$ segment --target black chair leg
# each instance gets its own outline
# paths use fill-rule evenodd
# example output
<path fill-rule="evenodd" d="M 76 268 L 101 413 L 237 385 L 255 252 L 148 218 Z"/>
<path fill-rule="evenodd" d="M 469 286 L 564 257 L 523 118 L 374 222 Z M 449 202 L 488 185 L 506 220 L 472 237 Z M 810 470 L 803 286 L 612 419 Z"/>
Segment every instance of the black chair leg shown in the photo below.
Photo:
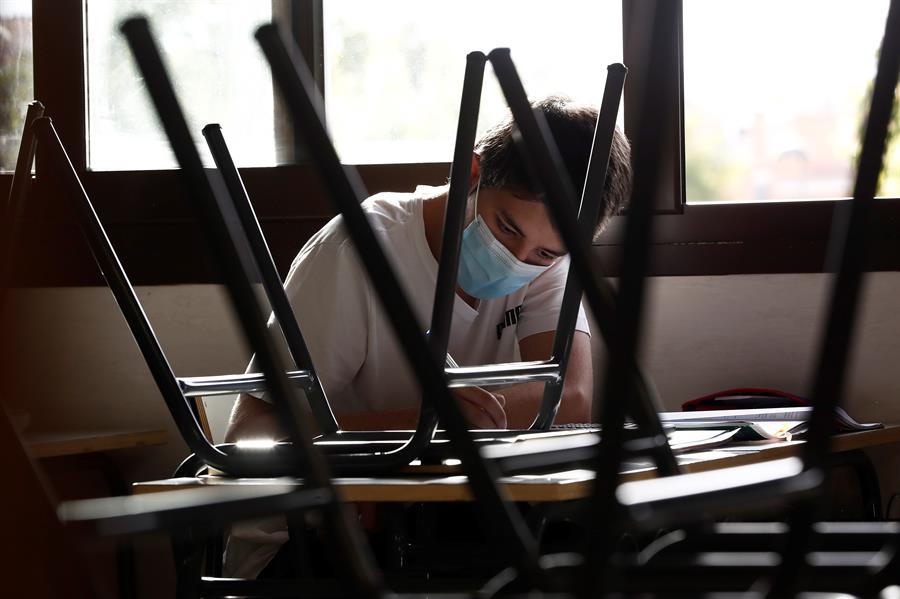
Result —
<path fill-rule="evenodd" d="M 199 599 L 199 590 L 203 561 L 203 551 L 205 543 L 197 542 L 193 531 L 189 530 L 182 534 L 172 536 L 172 548 L 176 571 L 176 599 Z"/>
<path fill-rule="evenodd" d="M 865 517 L 870 520 L 877 521 L 884 519 L 883 510 L 879 480 L 876 469 L 865 452 L 861 450 L 854 450 L 830 455 L 829 464 L 832 468 L 837 467 L 847 467 L 853 471 L 857 479 Z"/>
<path fill-rule="evenodd" d="M 310 546 L 307 540 L 307 534 L 306 525 L 303 514 L 287 515 L 289 538 L 288 544 L 292 557 L 292 561 L 298 578 L 312 578 L 316 576 L 316 571 L 313 565 Z"/>

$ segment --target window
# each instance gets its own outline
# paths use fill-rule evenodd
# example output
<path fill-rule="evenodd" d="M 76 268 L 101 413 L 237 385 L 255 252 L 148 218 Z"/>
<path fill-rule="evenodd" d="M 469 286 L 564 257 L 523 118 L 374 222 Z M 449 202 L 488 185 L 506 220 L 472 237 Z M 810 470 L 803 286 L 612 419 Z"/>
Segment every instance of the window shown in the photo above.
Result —
<path fill-rule="evenodd" d="M 387 3 L 368 0 L 348 0 L 324 4 L 324 47 L 325 97 L 330 129 L 342 161 L 353 164 L 447 162 L 452 156 L 466 54 L 477 49 L 486 53 L 496 47 L 508 47 L 530 98 L 559 93 L 599 105 L 602 96 L 607 64 L 622 61 L 622 18 L 620 2 L 582 2 L 575 0 L 560 0 L 548 11 L 545 2 L 514 0 L 487 2 L 472 0 L 438 3 L 403 0 Z M 478 134 L 503 118 L 507 108 L 489 65 L 486 69 L 479 120 Z"/>
<path fill-rule="evenodd" d="M 862 126 L 868 110 L 868 95 L 874 75 L 889 1 L 875 0 L 860 3 L 831 0 L 757 0 L 746 4 L 713 0 L 684 0 L 684 122 L 686 202 L 833 199 L 850 196 Z M 900 148 L 896 143 L 890 152 L 880 194 L 900 197 Z"/>
<path fill-rule="evenodd" d="M 88 162 L 92 170 L 129 170 L 174 168 L 176 163 L 118 26 L 123 19 L 136 13 L 144 13 L 150 20 L 189 122 L 199 142 L 198 149 L 208 165 L 214 164 L 199 132 L 204 124 L 221 123 L 237 166 L 271 166 L 276 164 L 274 92 L 268 67 L 252 35 L 258 25 L 272 20 L 271 2 L 236 0 L 211 0 L 186 2 L 177 0 L 92 0 L 86 4 L 87 58 Z"/>
<path fill-rule="evenodd" d="M 440 7 L 409 0 L 392 3 L 389 11 L 382 2 L 351 0 L 324 5 L 324 89 L 331 133 L 344 162 L 355 164 L 445 162 L 451 157 L 466 52 L 504 46 L 515 48 L 514 58 L 532 97 L 561 92 L 586 102 L 598 103 L 602 97 L 605 64 L 622 61 L 621 6 L 617 3 L 599 3 L 580 8 L 570 0 L 568 9 L 545 13 L 537 2 L 454 3 Z M 271 166 L 290 155 L 286 148 L 276 148 L 273 88 L 267 65 L 252 36 L 255 26 L 273 19 L 271 3 L 234 0 L 177 1 L 89 0 L 86 10 L 87 46 L 88 166 L 93 170 L 147 170 L 175 167 L 175 162 L 117 26 L 130 15 L 141 11 L 151 20 L 185 110 L 195 132 L 208 122 L 222 123 L 238 166 Z M 499 88 L 488 70 L 478 133 L 505 116 L 505 105 Z M 590 56 L 597 66 L 596 76 L 586 77 L 575 56 Z M 197 144 L 208 165 L 213 164 L 204 143 Z M 570 18 L 577 8 L 580 19 Z"/>
<path fill-rule="evenodd" d="M 0 4 L 0 172 L 14 170 L 27 105 L 33 96 L 32 25 L 31 0 L 3 0 Z"/>
<path fill-rule="evenodd" d="M 666 77 L 651 105 L 674 115 L 659 138 L 668 157 L 659 184 L 652 275 L 821 272 L 834 206 L 849 193 L 862 118 L 888 0 L 723 3 L 715 0 L 556 0 L 552 10 L 537 0 L 474 2 L 274 0 L 153 0 L 1 0 L 0 25 L 6 33 L 15 22 L 21 37 L 1 36 L 0 169 L 11 167 L 26 105 L 32 98 L 42 101 L 135 284 L 198 283 L 216 281 L 196 217 L 117 28 L 118 20 L 134 11 L 148 13 L 202 152 L 206 152 L 199 129 L 206 123 L 220 121 L 279 266 L 285 270 L 301 245 L 335 213 L 312 166 L 292 159 L 298 149 L 262 55 L 251 35 L 257 24 L 274 18 L 290 28 L 324 93 L 329 127 L 343 162 L 356 165 L 369 192 L 411 190 L 418 184 L 441 184 L 446 180 L 455 131 L 465 52 L 508 46 L 531 97 L 560 92 L 597 103 L 609 63 L 621 60 L 630 68 L 623 107 L 626 134 L 636 118 L 636 99 L 628 86 L 647 65 L 637 40 L 648 30 L 646 6 L 666 11 L 665 44 L 652 59 L 665 63 Z M 25 271 L 29 284 L 103 284 L 75 226 L 55 213 L 62 194 L 43 173 L 39 146 L 31 230 L 23 235 L 41 261 Z M 900 268 L 900 155 L 900 142 L 891 145 L 872 232 L 871 269 Z M 621 224 L 617 218 L 593 250 L 608 274 L 617 274 Z M 488 65 L 481 109 L 480 129 L 499 119 L 506 108 Z M 16 84 L 8 84 L 11 51 L 16 57 Z M 0 173 L 0 197 L 4 197 L 12 177 Z"/>

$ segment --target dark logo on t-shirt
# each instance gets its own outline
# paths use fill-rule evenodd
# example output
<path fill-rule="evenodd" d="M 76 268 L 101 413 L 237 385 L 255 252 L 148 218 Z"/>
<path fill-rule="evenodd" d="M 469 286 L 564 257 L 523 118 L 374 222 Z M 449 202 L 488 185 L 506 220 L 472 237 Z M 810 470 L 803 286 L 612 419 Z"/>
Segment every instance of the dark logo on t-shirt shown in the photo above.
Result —
<path fill-rule="evenodd" d="M 496 325 L 497 336 L 498 340 L 501 339 L 502 333 L 505 328 L 516 324 L 524 305 L 520 305 L 514 308 L 506 311 L 504 315 L 504 319 Z"/>

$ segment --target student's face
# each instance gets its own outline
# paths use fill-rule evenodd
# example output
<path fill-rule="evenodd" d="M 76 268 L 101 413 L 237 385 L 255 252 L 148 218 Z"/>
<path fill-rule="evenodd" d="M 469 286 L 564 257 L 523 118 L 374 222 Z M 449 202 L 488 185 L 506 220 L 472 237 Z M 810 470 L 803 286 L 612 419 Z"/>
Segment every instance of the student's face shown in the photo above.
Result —
<path fill-rule="evenodd" d="M 493 234 L 518 260 L 532 265 L 549 266 L 558 258 L 566 253 L 566 249 L 547 212 L 546 205 L 533 196 L 503 189 L 489 189 L 481 188 L 477 197 L 477 211 Z"/>

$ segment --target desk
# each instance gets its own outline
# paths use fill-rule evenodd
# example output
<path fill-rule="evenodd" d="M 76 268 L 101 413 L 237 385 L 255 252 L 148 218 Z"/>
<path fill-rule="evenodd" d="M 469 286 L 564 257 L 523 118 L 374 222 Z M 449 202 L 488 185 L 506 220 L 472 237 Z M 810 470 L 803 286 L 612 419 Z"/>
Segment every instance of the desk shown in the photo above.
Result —
<path fill-rule="evenodd" d="M 162 430 L 139 430 L 118 432 L 108 431 L 80 431 L 69 433 L 61 433 L 30 435 L 25 435 L 25 441 L 34 457 L 43 458 L 108 452 L 107 451 L 165 444 L 168 440 L 168 434 Z"/>
<path fill-rule="evenodd" d="M 345 502 L 378 502 L 389 534 L 383 557 L 386 563 L 400 569 L 420 558 L 430 562 L 446 564 L 446 555 L 432 552 L 445 543 L 436 543 L 436 523 L 446 517 L 447 511 L 457 509 L 448 502 L 469 502 L 473 499 L 466 476 L 436 472 L 422 472 L 427 466 L 394 476 L 377 478 L 339 477 L 333 480 L 336 493 Z M 588 497 L 592 491 L 594 472 L 586 469 L 573 469 L 542 475 L 518 475 L 503 478 L 499 481 L 511 501 L 527 504 L 526 523 L 539 540 L 547 522 L 562 521 L 578 503 L 574 501 Z M 678 455 L 678 460 L 684 472 L 697 472 L 761 462 L 798 455 L 804 441 L 759 443 L 748 443 Z M 239 479 L 220 476 L 204 476 L 153 481 L 134 484 L 133 493 L 142 493 L 195 489 L 213 486 L 243 485 L 302 484 L 302 480 L 286 477 L 275 479 Z M 832 438 L 831 451 L 845 452 L 900 442 L 900 425 L 882 429 L 842 435 Z M 621 475 L 622 482 L 654 477 L 657 473 L 650 463 L 634 463 L 626 464 Z M 471 556 L 477 547 L 454 547 L 453 554 Z M 199 579 L 200 572 L 180 570 L 180 576 L 187 580 Z M 189 550 L 199 565 L 203 547 L 199 544 Z M 407 526 L 409 514 L 416 518 L 416 526 L 411 529 Z M 209 554 L 221 556 L 221 547 L 216 544 Z M 408 504 L 413 504 L 413 511 L 408 510 Z"/>
<path fill-rule="evenodd" d="M 450 502 L 471 501 L 472 497 L 465 475 L 411 474 L 385 478 L 340 477 L 333 480 L 341 499 L 348 502 Z M 589 495 L 594 474 L 591 470 L 579 469 L 540 475 L 518 475 L 500 479 L 509 499 L 518 502 L 556 502 L 580 499 Z M 713 450 L 680 454 L 678 460 L 684 472 L 698 472 L 748 464 L 798 455 L 803 441 L 784 442 L 744 443 Z M 146 493 L 197 488 L 215 485 L 295 483 L 302 484 L 302 480 L 281 478 L 275 479 L 240 479 L 212 476 L 202 476 L 193 478 L 178 478 L 136 483 L 133 487 L 133 493 Z M 832 440 L 832 452 L 839 453 L 868 448 L 900 442 L 900 425 L 892 425 L 881 429 L 837 435 Z M 648 462 L 628 462 L 622 472 L 622 482 L 650 478 L 656 475 L 655 468 Z"/>
<path fill-rule="evenodd" d="M 801 440 L 774 442 L 764 441 L 729 444 L 713 450 L 685 453 L 678 456 L 679 464 L 684 472 L 699 472 L 796 456 L 800 455 L 800 448 L 805 442 Z M 830 453 L 835 454 L 900 443 L 900 425 L 887 425 L 883 428 L 835 435 L 831 438 Z M 637 480 L 655 477 L 655 469 L 649 464 L 642 468 L 637 465 L 623 474 L 626 480 Z"/>

